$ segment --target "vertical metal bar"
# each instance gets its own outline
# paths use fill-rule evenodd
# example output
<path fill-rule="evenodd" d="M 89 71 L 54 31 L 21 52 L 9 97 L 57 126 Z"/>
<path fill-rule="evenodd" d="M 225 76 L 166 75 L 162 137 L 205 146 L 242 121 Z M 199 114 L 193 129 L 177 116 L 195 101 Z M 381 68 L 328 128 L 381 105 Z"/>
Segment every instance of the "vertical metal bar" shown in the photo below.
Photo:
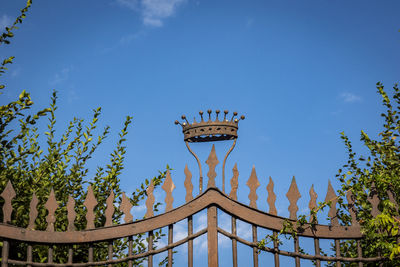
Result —
<path fill-rule="evenodd" d="M 299 253 L 299 241 L 298 237 L 294 237 L 294 249 L 296 253 Z M 300 259 L 297 255 L 295 258 L 295 265 L 296 267 L 300 267 Z"/>
<path fill-rule="evenodd" d="M 93 263 L 93 254 L 94 256 L 93 249 L 93 244 L 90 243 L 89 245 L 88 254 L 88 263 Z"/>
<path fill-rule="evenodd" d="M 7 267 L 8 265 L 9 248 L 9 244 L 8 240 L 3 240 L 2 255 L 2 262 L 1 266 L 3 267 Z"/>
<path fill-rule="evenodd" d="M 229 155 L 232 151 L 234 148 L 236 144 L 237 139 L 235 138 L 231 147 L 226 154 L 223 161 L 222 172 L 222 185 L 223 193 L 225 193 L 225 167 L 226 161 Z"/>
<path fill-rule="evenodd" d="M 128 239 L 128 257 L 132 256 L 133 244 L 132 236 L 129 236 Z M 133 262 L 134 261 L 130 260 L 128 262 L 128 267 L 133 267 Z"/>
<path fill-rule="evenodd" d="M 173 226 L 172 224 L 168 226 L 168 244 L 172 244 L 173 242 Z M 172 267 L 173 259 L 173 251 L 171 247 L 169 250 L 168 248 L 168 267 Z"/>
<path fill-rule="evenodd" d="M 188 265 L 189 267 L 193 267 L 193 241 L 192 239 L 188 241 Z M 188 219 L 188 236 L 191 236 L 193 233 L 193 220 L 192 216 L 189 216 Z"/>
<path fill-rule="evenodd" d="M 279 259 L 279 254 L 278 252 L 279 248 L 279 244 L 277 240 L 278 234 L 278 232 L 277 231 L 273 231 L 273 235 L 274 239 L 273 243 L 274 247 L 274 257 L 275 267 L 279 267 L 280 266 Z"/>
<path fill-rule="evenodd" d="M 232 251 L 233 263 L 233 267 L 237 267 L 238 266 L 237 257 L 237 241 L 236 239 L 232 239 Z M 237 235 L 236 218 L 232 216 L 231 219 L 231 225 L 232 235 L 236 236 Z"/>
<path fill-rule="evenodd" d="M 71 264 L 72 266 L 73 260 L 73 248 L 71 244 L 68 249 L 68 264 Z"/>
<path fill-rule="evenodd" d="M 314 238 L 314 239 L 315 255 L 318 256 L 320 256 L 320 247 L 319 240 L 318 238 Z M 318 259 L 316 259 L 315 262 L 316 263 L 316 267 L 320 267 L 321 265 L 320 260 Z"/>
<path fill-rule="evenodd" d="M 200 161 L 197 155 L 193 152 L 188 143 L 188 141 L 185 141 L 185 143 L 189 151 L 195 158 L 198 164 L 199 170 L 199 192 L 201 195 L 203 187 L 203 182 L 202 169 Z"/>
<path fill-rule="evenodd" d="M 335 243 L 336 257 L 337 258 L 340 258 L 341 257 L 340 248 L 340 241 L 339 239 L 335 239 Z M 336 267 L 341 267 L 341 260 L 339 260 L 337 259 L 336 262 Z"/>
<path fill-rule="evenodd" d="M 258 249 L 257 247 L 253 247 L 253 263 L 254 267 L 258 267 Z M 252 233 L 253 243 L 257 243 L 258 239 L 257 241 L 257 227 L 254 225 L 252 225 Z"/>
<path fill-rule="evenodd" d="M 108 246 L 108 260 L 112 260 L 113 258 L 113 241 L 111 241 L 113 240 L 109 241 Z M 112 267 L 112 264 L 110 263 L 109 262 L 108 267 Z"/>
<path fill-rule="evenodd" d="M 217 208 L 214 206 L 210 206 L 207 211 L 208 229 L 207 235 L 208 243 L 208 266 L 211 267 L 217 267 L 218 265 L 218 246 L 217 215 Z"/>
<path fill-rule="evenodd" d="M 148 236 L 148 251 L 152 251 L 153 249 L 153 231 L 149 231 Z M 148 258 L 148 267 L 152 267 L 153 265 L 153 255 L 149 255 Z"/>
<path fill-rule="evenodd" d="M 48 263 L 53 263 L 53 246 L 51 245 L 49 245 L 48 250 Z"/>
<path fill-rule="evenodd" d="M 30 263 L 32 262 L 32 245 L 29 244 L 27 248 L 27 262 Z M 33 265 L 29 264 L 28 263 L 27 267 L 31 267 Z"/>
<path fill-rule="evenodd" d="M 357 250 L 358 258 L 363 258 L 361 244 L 360 240 L 357 240 Z M 359 267 L 363 267 L 363 262 L 361 261 L 359 261 L 358 264 Z"/>

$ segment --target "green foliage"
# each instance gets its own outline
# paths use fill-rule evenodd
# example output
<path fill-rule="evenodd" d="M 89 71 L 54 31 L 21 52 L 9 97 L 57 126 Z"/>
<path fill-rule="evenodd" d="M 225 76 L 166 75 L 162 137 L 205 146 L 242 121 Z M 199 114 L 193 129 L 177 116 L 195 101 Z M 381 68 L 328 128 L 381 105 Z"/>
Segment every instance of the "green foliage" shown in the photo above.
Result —
<path fill-rule="evenodd" d="M 55 231 L 66 231 L 68 226 L 67 213 L 68 196 L 72 196 L 75 200 L 76 219 L 74 225 L 77 230 L 82 230 L 86 228 L 86 209 L 83 204 L 86 197 L 86 186 L 91 185 L 98 204 L 95 209 L 95 226 L 100 227 L 104 225 L 105 219 L 106 200 L 112 191 L 115 195 L 115 203 L 117 207 L 122 202 L 119 176 L 124 168 L 124 162 L 126 151 L 125 143 L 132 117 L 127 116 L 117 141 L 115 148 L 109 156 L 109 163 L 104 167 L 98 167 L 93 179 L 89 179 L 87 163 L 93 156 L 95 152 L 109 134 L 110 127 L 106 126 L 98 135 L 96 132 L 102 108 L 95 109 L 89 122 L 76 118 L 70 121 L 61 135 L 56 134 L 56 128 L 57 92 L 53 92 L 49 107 L 32 114 L 30 112 L 33 103 L 28 93 L 23 91 L 16 100 L 0 107 L 0 193 L 4 190 L 7 182 L 11 181 L 17 196 L 12 201 L 13 209 L 11 224 L 21 227 L 27 227 L 29 222 L 29 206 L 34 192 L 39 200 L 37 208 L 36 230 L 45 230 L 47 226 L 46 218 L 47 210 L 44 206 L 52 189 L 54 190 L 58 206 L 56 213 Z M 25 17 L 33 1 L 29 0 L 11 27 L 6 27 L 5 31 L 0 37 L 0 44 L 9 44 L 15 30 Z M 132 205 L 138 206 L 140 201 L 145 198 L 149 180 L 147 179 L 132 195 L 130 199 Z M 74 245 L 74 262 L 87 262 L 88 244 Z M 26 244 L 15 243 L 11 242 L 10 258 L 26 258 Z M 68 247 L 60 245 L 54 247 L 53 257 L 55 262 L 65 263 L 67 259 Z M 133 237 L 133 253 L 141 253 L 148 249 L 145 245 L 146 237 L 142 234 Z M 35 244 L 33 253 L 35 262 L 46 262 L 48 254 L 47 247 Z M 95 260 L 104 260 L 108 254 L 108 243 L 94 244 Z M 113 243 L 115 257 L 121 257 L 126 251 L 128 240 L 120 239 Z M 47 128 L 43 137 L 37 125 L 38 120 L 48 118 Z M 155 187 L 159 186 L 166 175 L 166 170 L 152 179 Z M 10 57 L 2 61 L 0 68 L 0 76 L 6 71 L 5 64 L 11 64 L 14 57 Z M 113 215 L 113 224 L 119 224 L 123 215 L 121 211 L 116 209 Z M 154 241 L 155 245 L 164 234 L 159 230 L 154 232 Z M 134 260 L 134 265 L 140 265 L 145 259 Z M 0 198 L 0 207 L 5 201 Z M 154 207 L 156 210 L 160 203 L 156 203 Z M 4 89 L 5 85 L 0 85 L 0 89 Z M 0 219 L 4 216 L 0 210 Z"/>
<path fill-rule="evenodd" d="M 377 89 L 386 111 L 380 115 L 384 118 L 383 128 L 379 135 L 379 139 L 375 140 L 371 138 L 362 130 L 360 139 L 368 150 L 368 156 L 357 156 L 348 137 L 344 133 L 340 133 L 348 153 L 348 161 L 338 172 L 336 176 L 342 185 L 337 198 L 339 206 L 337 216 L 341 225 L 351 225 L 351 217 L 348 211 L 350 207 L 344 200 L 350 191 L 354 202 L 353 209 L 360 225 L 363 236 L 361 243 L 364 257 L 371 257 L 382 256 L 386 259 L 382 262 L 383 266 L 400 266 L 400 248 L 399 237 L 400 217 L 398 206 L 400 199 L 400 144 L 398 138 L 400 134 L 400 89 L 396 83 L 393 88 L 393 93 L 389 97 L 381 83 L 377 83 Z M 311 223 L 308 223 L 305 215 L 299 216 L 295 224 L 288 220 L 284 223 L 283 227 L 278 236 L 268 236 L 259 243 L 259 248 L 263 249 L 269 241 L 279 240 L 279 236 L 284 235 L 293 238 L 306 228 L 313 228 L 317 222 L 318 212 L 331 205 L 332 201 L 319 203 L 317 208 L 310 212 Z M 341 255 L 345 257 L 357 257 L 357 243 L 353 240 L 341 242 Z M 372 195 L 376 195 L 380 201 L 378 207 L 378 215 L 374 217 L 371 212 L 373 208 L 370 201 Z M 368 263 L 363 266 L 375 266 L 377 263 Z M 328 263 L 330 267 L 335 263 Z"/>

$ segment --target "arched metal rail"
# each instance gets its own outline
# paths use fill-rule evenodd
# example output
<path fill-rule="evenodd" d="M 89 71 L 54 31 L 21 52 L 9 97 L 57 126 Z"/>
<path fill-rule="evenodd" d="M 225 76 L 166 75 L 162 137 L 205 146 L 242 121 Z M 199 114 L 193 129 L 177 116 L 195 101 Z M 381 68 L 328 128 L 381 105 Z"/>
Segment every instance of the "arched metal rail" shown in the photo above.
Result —
<path fill-rule="evenodd" d="M 193 240 L 206 233 L 208 241 L 208 260 L 209 266 L 218 266 L 218 233 L 232 239 L 233 266 L 237 266 L 237 241 L 253 249 L 253 260 L 254 266 L 258 266 L 258 251 L 257 228 L 263 228 L 271 230 L 276 233 L 282 229 L 283 222 L 288 219 L 286 218 L 270 214 L 248 206 L 232 199 L 216 188 L 208 188 L 205 192 L 187 203 L 179 207 L 159 215 L 129 223 L 112 226 L 80 231 L 54 232 L 31 230 L 10 225 L 0 222 L 0 230 L 2 241 L 23 242 L 30 244 L 42 244 L 50 246 L 61 244 L 65 245 L 84 244 L 92 244 L 105 241 L 110 242 L 117 239 L 126 238 L 145 233 L 152 234 L 154 230 L 166 227 L 172 227 L 176 223 L 183 220 L 190 220 L 191 228 L 188 232 L 188 236 L 172 243 L 173 237 L 169 238 L 170 242 L 166 246 L 156 249 L 150 248 L 145 252 L 116 259 L 110 258 L 100 261 L 58 263 L 54 262 L 40 263 L 31 261 L 32 256 L 27 260 L 15 259 L 10 259 L 4 254 L 2 258 L 2 266 L 9 264 L 36 266 L 76 266 L 111 265 L 124 262 L 128 263 L 136 259 L 145 257 L 149 258 L 149 263 L 151 267 L 153 255 L 166 251 L 170 251 L 180 245 L 188 242 L 188 266 L 193 266 Z M 339 250 L 336 256 L 324 256 L 319 253 L 319 239 L 334 239 L 337 246 L 341 240 L 349 239 L 356 240 L 362 239 L 362 235 L 358 226 L 333 226 L 316 224 L 311 227 L 305 226 L 305 230 L 297 235 L 304 237 L 314 238 L 316 254 L 311 255 L 300 252 L 298 244 L 298 240 L 294 240 L 294 252 L 279 249 L 279 245 L 274 242 L 273 246 L 260 249 L 275 255 L 275 266 L 279 266 L 279 255 L 295 258 L 296 266 L 300 266 L 300 259 L 314 260 L 320 266 L 321 261 L 330 261 L 339 263 L 350 262 L 358 262 L 360 266 L 365 262 L 374 262 L 383 259 L 379 257 L 363 258 L 361 250 L 359 256 L 354 258 L 342 257 Z M 236 232 L 236 220 L 241 220 L 251 225 L 253 230 L 253 242 L 248 241 L 238 236 Z M 207 208 L 208 218 L 207 227 L 193 234 L 192 219 L 194 215 Z M 218 209 L 232 217 L 232 231 L 228 232 L 218 226 L 217 213 Z M 172 263 L 172 253 L 169 259 Z"/>
<path fill-rule="evenodd" d="M 136 221 L 135 222 L 81 231 L 56 232 L 40 231 L 31 230 L 14 226 L 8 224 L 0 223 L 0 231 L 3 238 L 21 241 L 40 243 L 71 244 L 97 242 L 126 237 L 164 227 L 187 218 L 211 206 L 217 207 L 230 215 L 247 223 L 271 230 L 280 231 L 284 222 L 287 218 L 273 215 L 248 206 L 229 198 L 217 188 L 209 188 L 205 192 L 189 202 L 168 212 L 149 218 Z M 358 239 L 362 237 L 359 226 L 331 226 L 318 224 L 312 227 L 305 226 L 305 231 L 299 234 L 300 236 L 330 239 Z"/>

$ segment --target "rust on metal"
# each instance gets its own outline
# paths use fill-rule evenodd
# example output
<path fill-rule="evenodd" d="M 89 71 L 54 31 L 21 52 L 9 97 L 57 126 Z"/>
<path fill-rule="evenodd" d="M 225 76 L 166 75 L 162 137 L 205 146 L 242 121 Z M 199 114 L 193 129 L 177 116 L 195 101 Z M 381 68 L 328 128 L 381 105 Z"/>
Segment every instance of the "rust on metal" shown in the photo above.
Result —
<path fill-rule="evenodd" d="M 256 202 L 258 198 L 258 196 L 256 192 L 257 189 L 260 185 L 259 181 L 256 174 L 255 166 L 253 164 L 253 166 L 250 177 L 249 178 L 246 184 L 249 187 L 250 191 L 248 197 L 250 201 L 250 207 L 257 208 L 257 204 Z"/>
<path fill-rule="evenodd" d="M 231 186 L 231 191 L 229 195 L 230 198 L 234 200 L 237 200 L 237 196 L 238 182 L 239 173 L 237 168 L 237 164 L 236 162 L 232 170 L 233 174 L 233 175 L 230 182 Z"/>
<path fill-rule="evenodd" d="M 238 139 L 235 138 L 232 145 L 228 151 L 227 152 L 225 156 L 223 161 L 222 172 L 222 190 L 224 194 L 225 192 L 225 167 L 226 161 L 229 155 L 232 151 L 234 148 L 236 144 L 236 140 Z"/>
<path fill-rule="evenodd" d="M 328 187 L 327 194 L 325 200 L 325 202 L 331 202 L 331 205 L 328 213 L 328 217 L 329 217 L 333 226 L 337 226 L 339 225 L 337 215 L 337 210 L 336 205 L 338 200 L 334 190 L 331 184 L 330 180 L 328 180 Z"/>
<path fill-rule="evenodd" d="M 319 240 L 318 238 L 314 238 L 314 247 L 315 255 L 316 257 L 320 256 L 320 245 Z M 319 258 L 318 260 L 317 258 L 315 262 L 316 266 L 316 267 L 320 267 L 321 266 Z"/>
<path fill-rule="evenodd" d="M 298 236 L 293 238 L 294 244 L 294 250 L 296 254 L 299 254 L 299 251 L 300 249 Z M 300 267 L 300 257 L 296 256 L 295 259 L 295 265 L 296 267 Z"/>
<path fill-rule="evenodd" d="M 236 239 L 232 239 L 232 255 L 233 267 L 237 267 L 238 266 L 237 251 L 237 241 Z M 237 234 L 236 218 L 232 216 L 231 219 L 231 232 L 233 236 L 236 236 Z"/>
<path fill-rule="evenodd" d="M 389 201 L 393 203 L 395 206 L 397 211 L 398 209 L 398 205 L 396 199 L 395 201 L 395 196 L 391 189 L 387 190 L 387 192 Z"/>
<path fill-rule="evenodd" d="M 85 206 L 87 210 L 86 216 L 87 226 L 86 224 L 86 229 L 94 229 L 95 227 L 94 222 L 95 218 L 94 209 L 96 207 L 97 203 L 97 201 L 94 195 L 91 185 L 88 188 L 86 197 L 84 202 L 84 206 Z"/>
<path fill-rule="evenodd" d="M 37 208 L 38 202 L 39 202 L 37 197 L 34 191 L 30 204 L 30 208 L 29 219 L 28 229 L 35 229 L 35 221 L 37 217 L 38 213 Z"/>
<path fill-rule="evenodd" d="M 122 200 L 120 205 L 121 209 L 123 212 L 125 216 L 124 217 L 124 222 L 127 223 L 128 223 L 133 221 L 133 217 L 130 211 L 132 211 L 131 210 L 133 206 L 130 201 L 131 200 L 127 197 L 125 193 L 123 193 L 122 196 Z"/>
<path fill-rule="evenodd" d="M 354 197 L 351 191 L 352 190 L 349 190 L 346 195 L 346 196 L 348 203 L 348 210 L 352 219 L 352 225 L 357 225 L 358 223 L 354 206 Z"/>
<path fill-rule="evenodd" d="M 227 117 L 228 111 L 223 112 L 225 113 L 223 120 L 219 120 L 219 115 L 220 111 L 218 110 L 215 111 L 216 116 L 214 122 L 211 118 L 212 111 L 208 109 L 208 120 L 204 120 L 202 111 L 198 112 L 201 117 L 201 122 L 196 122 L 190 123 L 187 119 L 185 115 L 181 117 L 184 122 L 175 121 L 175 124 L 182 126 L 182 130 L 184 135 L 184 140 L 188 142 L 205 142 L 227 140 L 232 140 L 237 138 L 238 122 L 246 118 L 242 115 L 240 119 L 234 118 L 238 115 L 235 111 L 230 120 Z"/>
<path fill-rule="evenodd" d="M 169 169 L 168 171 L 167 169 L 166 177 L 162 186 L 162 188 L 166 193 L 165 201 L 166 205 L 166 207 L 165 212 L 169 211 L 173 209 L 173 199 L 172 192 L 175 188 L 175 186 L 172 180 Z"/>
<path fill-rule="evenodd" d="M 218 163 L 219 163 L 215 150 L 215 145 L 213 144 L 211 151 L 207 160 L 206 159 L 206 163 L 209 167 L 209 170 L 207 174 L 208 178 L 208 183 L 207 188 L 214 187 L 216 186 L 215 179 L 217 175 L 216 171 L 215 173 L 215 168 Z"/>
<path fill-rule="evenodd" d="M 201 110 L 199 113 L 201 119 L 198 123 L 195 118 L 191 124 L 184 115 L 180 116 L 183 122 L 175 121 L 175 124 L 179 124 L 182 128 L 185 143 L 189 151 L 195 158 L 198 164 L 199 170 L 199 192 L 202 193 L 203 189 L 203 184 L 202 167 L 198 157 L 189 146 L 189 143 L 204 142 L 209 142 L 227 140 L 233 140 L 234 142 L 224 157 L 222 169 L 222 190 L 225 194 L 225 167 L 226 161 L 236 144 L 238 125 L 239 121 L 245 119 L 244 115 L 240 116 L 240 118 L 235 118 L 238 116 L 238 112 L 233 112 L 231 119 L 227 118 L 229 111 L 225 110 L 223 119 L 219 120 L 219 110 L 215 110 L 215 120 L 211 119 L 212 110 L 208 110 L 208 120 L 204 120 L 203 113 Z M 210 184 L 210 180 L 209 180 L 207 188 Z M 211 181 L 211 187 L 213 182 Z"/>
<path fill-rule="evenodd" d="M 258 249 L 257 247 L 253 247 L 253 265 L 254 267 L 258 267 Z M 253 243 L 257 243 L 258 242 L 257 233 L 257 226 L 253 225 L 252 225 L 252 239 Z"/>
<path fill-rule="evenodd" d="M 267 204 L 268 202 L 269 208 L 269 213 L 273 215 L 277 215 L 277 210 L 275 206 L 276 196 L 273 190 L 274 188 L 274 183 L 271 177 L 269 177 L 269 182 L 266 188 L 268 193 Z"/>
<path fill-rule="evenodd" d="M 298 209 L 297 202 L 301 195 L 298 189 L 296 181 L 294 175 L 289 189 L 286 195 L 290 203 L 288 210 L 290 213 L 289 219 L 296 219 L 297 217 L 297 213 Z"/>
<path fill-rule="evenodd" d="M 208 252 L 208 266 L 218 266 L 218 234 L 217 227 L 218 229 L 217 216 L 217 210 L 216 206 L 212 206 L 208 208 L 207 213 L 207 224 L 208 232 L 207 230 Z"/>
<path fill-rule="evenodd" d="M 278 233 L 277 231 L 273 231 L 273 236 L 274 238 L 273 243 L 274 249 L 273 247 L 274 259 L 275 267 L 279 267 L 280 266 L 279 255 L 279 243 L 277 237 L 278 237 Z"/>
<path fill-rule="evenodd" d="M 155 201 L 154 195 L 153 194 L 154 188 L 154 184 L 153 180 L 151 180 L 149 185 L 147 189 L 146 190 L 147 195 L 146 206 L 147 212 L 146 210 L 145 218 L 149 218 L 153 216 L 154 216 L 153 206 Z"/>
<path fill-rule="evenodd" d="M 105 215 L 106 221 L 104 226 L 108 227 L 113 225 L 113 215 L 115 211 L 114 204 L 113 205 L 115 197 L 113 190 L 110 194 L 106 201 L 106 206 Z M 133 221 L 133 218 L 132 219 Z"/>
<path fill-rule="evenodd" d="M 191 180 L 192 176 L 192 175 L 186 163 L 184 171 L 185 177 L 184 185 L 186 190 L 186 194 L 185 199 L 186 203 L 192 200 L 193 200 L 193 185 Z"/>
<path fill-rule="evenodd" d="M 340 250 L 340 241 L 339 239 L 335 239 L 335 246 L 336 258 L 340 258 L 341 257 L 340 253 L 341 255 Z M 340 260 L 336 260 L 336 267 L 341 267 L 341 262 Z"/>
<path fill-rule="evenodd" d="M 173 243 L 173 225 L 169 225 L 168 228 L 168 245 L 174 244 Z M 173 251 L 171 247 L 169 250 L 168 248 L 168 267 L 172 267 L 173 259 Z"/>
<path fill-rule="evenodd" d="M 48 214 L 46 218 L 47 223 L 47 227 L 46 231 L 52 232 L 56 229 L 54 229 L 54 224 L 56 220 L 55 216 L 55 212 L 58 207 L 57 200 L 56 202 L 55 194 L 53 189 L 52 188 L 48 199 L 45 205 L 46 209 L 48 210 Z"/>
<path fill-rule="evenodd" d="M 193 151 L 190 147 L 188 142 L 186 141 L 185 143 L 189 151 L 195 158 L 198 164 L 199 170 L 199 194 L 201 194 L 203 190 L 203 181 L 202 168 L 201 163 L 198 157 Z"/>
<path fill-rule="evenodd" d="M 10 223 L 11 221 L 12 206 L 11 202 L 12 200 L 16 195 L 15 190 L 14 190 L 10 180 L 9 180 L 5 188 L 0 196 L 4 199 L 3 212 L 3 222 L 6 223 Z"/>
<path fill-rule="evenodd" d="M 376 187 L 374 181 L 371 185 L 370 192 L 368 197 L 368 201 L 370 202 L 372 207 L 371 211 L 371 215 L 374 217 L 375 217 L 380 214 L 380 212 L 378 208 L 379 202 L 380 202 L 379 197 L 377 193 Z"/>
<path fill-rule="evenodd" d="M 310 212 L 310 214 L 312 210 L 316 208 L 317 208 L 317 198 L 318 196 L 314 189 L 314 185 L 312 185 L 309 192 L 310 198 L 309 205 L 308 205 Z M 312 218 L 313 219 L 310 215 L 309 221 L 311 222 Z"/>
<path fill-rule="evenodd" d="M 154 239 L 153 231 L 149 231 L 148 236 L 148 250 L 149 252 L 153 251 L 153 237 Z M 148 267 L 152 267 L 153 265 L 153 256 L 152 254 L 148 256 Z"/>
<path fill-rule="evenodd" d="M 188 242 L 188 265 L 189 267 L 193 267 L 193 241 L 191 238 Z M 193 234 L 193 219 L 192 215 L 190 215 L 187 217 L 188 223 L 188 237 L 192 236 Z"/>
<path fill-rule="evenodd" d="M 68 229 L 67 227 L 68 231 L 74 231 L 76 230 L 74 222 L 76 217 L 76 213 L 74 208 L 75 206 L 75 199 L 71 196 L 68 197 L 67 208 L 67 209 Z"/>

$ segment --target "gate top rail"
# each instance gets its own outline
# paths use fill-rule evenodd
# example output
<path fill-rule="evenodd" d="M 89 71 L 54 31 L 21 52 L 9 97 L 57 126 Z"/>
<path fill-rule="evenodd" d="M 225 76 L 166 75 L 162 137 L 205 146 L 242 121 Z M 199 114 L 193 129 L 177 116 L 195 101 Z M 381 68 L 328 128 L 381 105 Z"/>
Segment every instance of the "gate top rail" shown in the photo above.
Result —
<path fill-rule="evenodd" d="M 0 223 L 0 231 L 3 238 L 40 243 L 58 243 L 62 244 L 73 243 L 85 243 L 96 242 L 125 237 L 154 230 L 175 223 L 195 214 L 211 206 L 215 206 L 232 216 L 248 223 L 268 229 L 280 231 L 286 218 L 261 211 L 254 207 L 250 207 L 230 198 L 215 187 L 211 187 L 202 194 L 185 204 L 179 207 L 158 215 L 140 220 L 123 224 L 85 230 L 60 232 L 56 231 L 40 231 L 18 227 L 4 223 Z M 362 237 L 359 226 L 337 226 L 321 225 L 319 224 L 312 227 L 305 227 L 305 231 L 298 235 L 308 237 L 350 239 L 358 239 Z M 290 221 L 294 222 L 296 221 L 290 218 Z"/>

